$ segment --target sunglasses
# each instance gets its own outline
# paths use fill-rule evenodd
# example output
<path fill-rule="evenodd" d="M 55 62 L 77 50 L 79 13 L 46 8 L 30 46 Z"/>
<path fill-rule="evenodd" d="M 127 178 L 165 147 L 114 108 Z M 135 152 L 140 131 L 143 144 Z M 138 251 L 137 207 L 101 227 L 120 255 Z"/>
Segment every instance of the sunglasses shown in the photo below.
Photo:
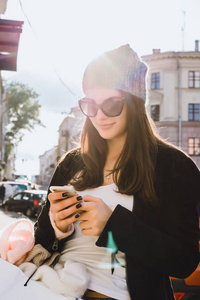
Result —
<path fill-rule="evenodd" d="M 98 109 L 102 109 L 100 110 L 108 117 L 114 117 L 119 116 L 122 112 L 124 106 L 125 98 L 112 97 L 112 98 L 107 99 L 102 103 L 99 105 L 91 99 L 87 98 L 80 99 L 78 102 L 80 108 L 84 115 L 88 116 L 89 117 L 94 117 L 97 115 Z"/>

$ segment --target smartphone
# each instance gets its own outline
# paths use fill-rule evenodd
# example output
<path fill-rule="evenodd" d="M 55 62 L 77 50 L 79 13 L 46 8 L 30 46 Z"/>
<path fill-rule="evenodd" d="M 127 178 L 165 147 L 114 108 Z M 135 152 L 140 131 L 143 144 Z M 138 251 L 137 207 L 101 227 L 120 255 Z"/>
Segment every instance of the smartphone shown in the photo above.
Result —
<path fill-rule="evenodd" d="M 69 198 L 70 197 L 77 195 L 77 193 L 73 188 L 72 186 L 67 185 L 65 186 L 51 186 L 50 189 L 51 192 L 66 192 Z"/>
<path fill-rule="evenodd" d="M 77 192 L 74 190 L 72 186 L 67 185 L 65 186 L 51 186 L 50 188 L 51 192 L 66 192 L 69 198 L 70 197 L 77 195 Z M 83 210 L 79 210 L 74 214 L 81 213 L 83 212 Z M 69 216 L 70 218 L 73 214 Z"/>

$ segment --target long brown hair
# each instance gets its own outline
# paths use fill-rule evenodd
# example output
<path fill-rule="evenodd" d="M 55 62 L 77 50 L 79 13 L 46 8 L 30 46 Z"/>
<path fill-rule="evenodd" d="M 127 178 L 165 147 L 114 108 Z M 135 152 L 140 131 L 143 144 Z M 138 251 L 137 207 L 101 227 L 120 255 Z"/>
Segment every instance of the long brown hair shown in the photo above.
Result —
<path fill-rule="evenodd" d="M 155 130 L 154 124 L 148 116 L 143 100 L 127 93 L 123 93 L 123 95 L 126 99 L 127 111 L 127 137 L 122 151 L 112 171 L 114 180 L 120 193 L 130 195 L 137 193 L 147 202 L 156 202 L 156 196 L 154 188 L 154 173 L 158 148 L 158 142 L 162 143 Z M 81 135 L 81 152 L 84 164 L 84 168 L 79 175 L 78 179 L 73 184 L 77 190 L 84 190 L 85 188 L 89 188 L 101 186 L 103 182 L 103 171 L 106 160 L 108 150 L 106 141 L 100 136 L 98 132 L 92 124 L 88 116 L 85 121 Z"/>

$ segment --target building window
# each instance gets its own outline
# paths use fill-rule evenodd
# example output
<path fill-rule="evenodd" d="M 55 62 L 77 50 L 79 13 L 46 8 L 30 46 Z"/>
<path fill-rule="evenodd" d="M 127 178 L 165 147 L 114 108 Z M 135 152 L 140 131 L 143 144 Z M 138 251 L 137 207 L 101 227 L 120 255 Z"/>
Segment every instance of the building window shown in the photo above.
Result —
<path fill-rule="evenodd" d="M 69 135 L 69 131 L 67 130 L 61 130 L 61 136 L 64 137 L 68 137 Z"/>
<path fill-rule="evenodd" d="M 188 154 L 192 156 L 200 156 L 200 138 L 189 138 L 188 141 Z"/>
<path fill-rule="evenodd" d="M 188 104 L 188 120 L 191 121 L 200 121 L 200 104 Z"/>
<path fill-rule="evenodd" d="M 154 121 L 159 121 L 160 119 L 160 105 L 151 105 L 151 117 L 153 120 Z"/>
<path fill-rule="evenodd" d="M 189 88 L 200 88 L 200 71 L 189 71 Z"/>
<path fill-rule="evenodd" d="M 160 73 L 153 73 L 151 76 L 151 89 L 160 89 Z"/>

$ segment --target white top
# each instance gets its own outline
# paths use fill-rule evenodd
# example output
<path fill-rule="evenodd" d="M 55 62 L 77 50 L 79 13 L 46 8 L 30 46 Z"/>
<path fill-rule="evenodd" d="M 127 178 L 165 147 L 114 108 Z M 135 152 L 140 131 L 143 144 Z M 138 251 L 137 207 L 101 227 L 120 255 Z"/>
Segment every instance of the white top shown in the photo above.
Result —
<path fill-rule="evenodd" d="M 81 263 L 85 265 L 90 276 L 90 279 L 88 289 L 90 289 L 116 299 L 125 300 L 130 300 L 130 297 L 127 290 L 127 286 L 125 276 L 125 256 L 123 252 L 118 251 L 116 258 L 124 267 L 120 266 L 115 266 L 114 273 L 111 275 L 111 253 L 106 252 L 106 248 L 96 246 L 95 243 L 98 237 L 92 236 L 88 236 L 82 235 L 78 220 L 74 224 L 75 228 L 75 232 L 70 240 L 67 242 L 66 247 L 62 253 L 59 262 L 62 263 L 68 259 Z M 101 186 L 97 188 L 89 189 L 80 192 L 79 194 L 83 196 L 88 194 L 102 199 L 112 210 L 119 204 L 130 210 L 133 210 L 133 196 L 123 195 L 119 193 L 116 193 L 117 187 L 114 183 L 110 185 Z"/>

